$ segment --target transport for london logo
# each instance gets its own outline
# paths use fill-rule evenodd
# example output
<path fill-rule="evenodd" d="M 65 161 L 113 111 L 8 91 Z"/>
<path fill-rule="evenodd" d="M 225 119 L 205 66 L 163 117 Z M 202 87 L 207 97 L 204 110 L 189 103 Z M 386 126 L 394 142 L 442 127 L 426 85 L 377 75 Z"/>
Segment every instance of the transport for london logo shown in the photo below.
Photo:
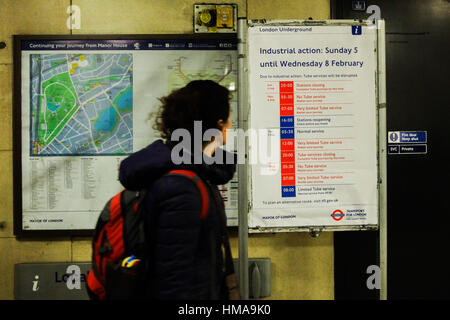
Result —
<path fill-rule="evenodd" d="M 340 210 L 338 209 L 332 212 L 331 216 L 335 221 L 340 221 L 344 216 L 343 212 Z"/>

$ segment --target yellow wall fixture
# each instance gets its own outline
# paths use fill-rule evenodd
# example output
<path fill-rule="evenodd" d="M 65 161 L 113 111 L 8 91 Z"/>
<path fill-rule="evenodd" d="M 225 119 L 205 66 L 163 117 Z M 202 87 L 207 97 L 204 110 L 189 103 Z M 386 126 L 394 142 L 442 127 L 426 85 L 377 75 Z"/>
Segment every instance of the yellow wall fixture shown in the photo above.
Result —
<path fill-rule="evenodd" d="M 194 4 L 194 33 L 236 33 L 237 17 L 237 4 Z"/>

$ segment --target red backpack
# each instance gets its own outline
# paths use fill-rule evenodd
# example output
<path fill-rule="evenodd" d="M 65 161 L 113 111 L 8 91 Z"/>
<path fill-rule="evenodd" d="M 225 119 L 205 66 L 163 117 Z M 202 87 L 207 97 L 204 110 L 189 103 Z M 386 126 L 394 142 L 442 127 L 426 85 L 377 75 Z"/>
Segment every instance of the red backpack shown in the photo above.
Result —
<path fill-rule="evenodd" d="M 107 202 L 98 219 L 93 239 L 92 256 L 92 267 L 87 277 L 87 290 L 90 298 L 96 300 L 144 298 L 147 290 L 145 278 L 149 260 L 147 259 L 148 246 L 145 235 L 145 214 L 151 214 L 145 211 L 142 204 L 147 191 L 137 191 L 123 190 Z M 197 186 L 200 192 L 202 200 L 201 219 L 206 217 L 209 207 L 209 199 L 205 184 L 193 171 L 185 170 L 172 170 L 167 174 L 184 176 L 192 180 Z"/>

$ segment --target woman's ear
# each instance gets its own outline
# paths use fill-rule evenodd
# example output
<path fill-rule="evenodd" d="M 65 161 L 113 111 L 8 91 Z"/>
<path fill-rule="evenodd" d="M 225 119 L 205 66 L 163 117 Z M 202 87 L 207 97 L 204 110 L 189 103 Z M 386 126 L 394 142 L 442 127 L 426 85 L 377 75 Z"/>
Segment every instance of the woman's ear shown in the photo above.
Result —
<path fill-rule="evenodd" d="M 223 129 L 225 124 L 223 120 L 221 119 L 217 121 L 217 126 L 220 131 L 224 130 Z"/>

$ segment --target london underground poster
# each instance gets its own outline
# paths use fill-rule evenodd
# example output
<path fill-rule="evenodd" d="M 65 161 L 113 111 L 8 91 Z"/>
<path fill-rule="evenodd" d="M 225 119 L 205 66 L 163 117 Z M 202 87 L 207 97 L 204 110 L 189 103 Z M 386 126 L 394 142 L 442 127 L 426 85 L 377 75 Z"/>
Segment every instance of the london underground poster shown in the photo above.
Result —
<path fill-rule="evenodd" d="M 250 26 L 249 31 L 249 67 L 250 127 L 260 132 L 258 143 L 252 143 L 250 148 L 252 208 L 249 221 L 249 227 L 282 227 L 371 225 L 378 224 L 377 158 L 376 67 L 376 26 L 348 26 Z"/>

